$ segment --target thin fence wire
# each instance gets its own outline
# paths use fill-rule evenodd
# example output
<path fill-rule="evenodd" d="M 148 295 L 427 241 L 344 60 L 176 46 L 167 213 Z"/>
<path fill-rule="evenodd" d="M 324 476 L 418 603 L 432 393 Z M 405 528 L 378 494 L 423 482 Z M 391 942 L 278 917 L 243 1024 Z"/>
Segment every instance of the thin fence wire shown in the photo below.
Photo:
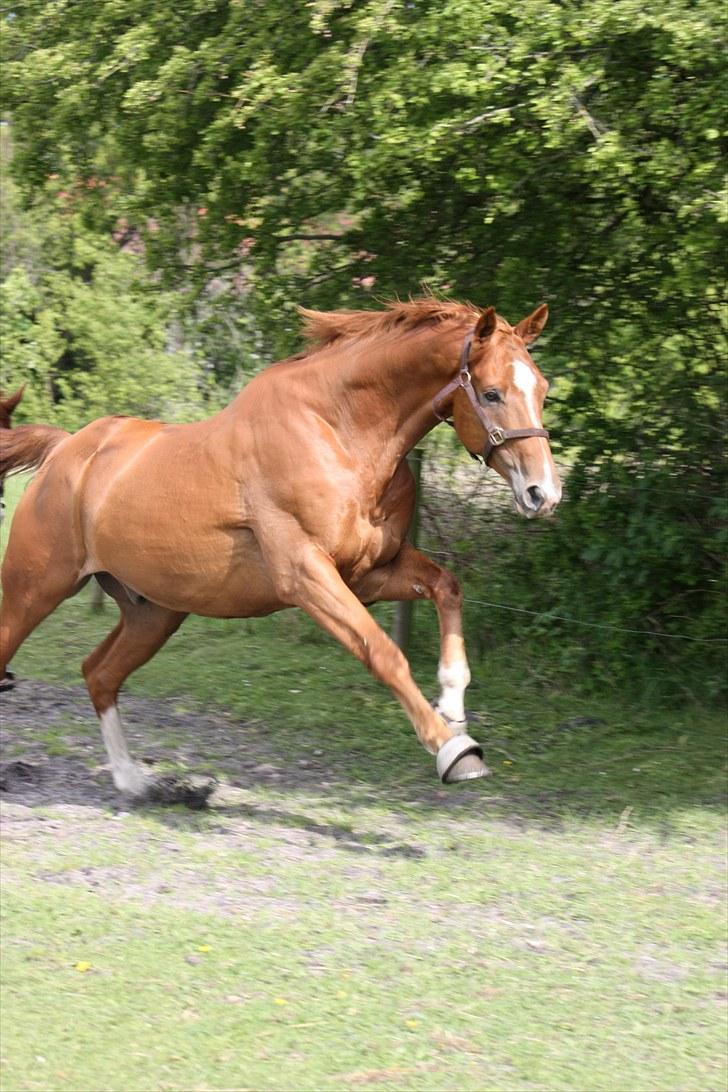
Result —
<path fill-rule="evenodd" d="M 708 644 L 714 644 L 728 646 L 728 639 L 695 637 L 690 635 L 669 633 L 654 630 L 626 628 L 602 623 L 597 623 L 562 615 L 553 614 L 547 611 L 536 611 L 511 605 L 465 597 L 464 602 L 468 604 L 491 607 L 512 612 L 520 613 L 542 618 L 546 621 L 561 621 L 575 625 L 628 634 L 643 635 L 651 636 L 663 639 L 682 640 Z"/>
<path fill-rule="evenodd" d="M 462 452 L 446 445 L 427 443 L 423 460 L 420 499 L 423 547 L 427 555 L 452 566 L 457 565 L 475 575 L 481 575 L 488 559 L 475 566 L 455 544 L 483 542 L 502 543 L 507 550 L 507 540 L 518 532 L 512 521 L 512 503 L 509 488 L 493 474 L 473 465 Z M 570 626 L 671 641 L 682 641 L 706 645 L 728 647 L 728 638 L 717 636 L 703 637 L 639 627 L 626 627 L 553 613 L 547 609 L 535 610 L 509 603 L 465 596 L 464 604 L 540 618 L 545 623 L 557 622 Z M 630 487 L 626 482 L 600 484 L 596 491 L 601 495 L 630 493 Z M 696 492 L 657 486 L 654 491 L 684 498 L 687 504 Z M 565 480 L 565 494 L 568 490 L 569 463 L 559 463 L 559 470 Z M 529 526 L 528 533 L 548 533 L 548 528 Z"/>

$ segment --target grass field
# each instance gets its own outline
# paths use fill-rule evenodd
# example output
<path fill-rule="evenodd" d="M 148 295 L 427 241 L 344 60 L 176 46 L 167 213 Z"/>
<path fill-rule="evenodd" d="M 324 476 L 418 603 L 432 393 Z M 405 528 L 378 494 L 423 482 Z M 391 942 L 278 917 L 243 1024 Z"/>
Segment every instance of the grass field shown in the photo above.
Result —
<path fill-rule="evenodd" d="M 63 605 L 29 640 L 13 663 L 26 682 L 8 700 L 3 725 L 6 760 L 26 759 L 42 770 L 53 792 L 10 792 L 4 805 L 1 1052 L 4 1090 L 321 1090 L 366 1087 L 376 1090 L 722 1090 L 726 1084 L 725 734 L 720 710 L 629 707 L 612 694 L 588 701 L 485 662 L 473 664 L 472 733 L 485 743 L 493 778 L 475 785 L 444 789 L 395 702 L 352 660 L 297 613 L 251 622 L 188 621 L 163 652 L 129 681 L 130 744 L 138 757 L 216 774 L 221 786 L 208 812 L 153 808 L 129 812 L 110 790 L 95 719 L 78 688 L 80 660 L 114 624 L 115 606 L 95 616 L 85 594 Z M 427 694 L 434 692 L 436 649 L 429 623 L 419 622 L 412 653 L 414 671 Z"/>

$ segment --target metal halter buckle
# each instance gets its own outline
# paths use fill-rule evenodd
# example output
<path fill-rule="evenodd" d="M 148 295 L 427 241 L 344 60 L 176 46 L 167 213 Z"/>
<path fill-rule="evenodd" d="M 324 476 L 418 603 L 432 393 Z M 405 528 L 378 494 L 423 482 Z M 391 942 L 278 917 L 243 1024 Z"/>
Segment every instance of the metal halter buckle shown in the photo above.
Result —
<path fill-rule="evenodd" d="M 489 434 L 489 440 L 492 446 L 499 446 L 504 443 L 506 438 L 503 431 L 500 427 L 495 427 Z"/>

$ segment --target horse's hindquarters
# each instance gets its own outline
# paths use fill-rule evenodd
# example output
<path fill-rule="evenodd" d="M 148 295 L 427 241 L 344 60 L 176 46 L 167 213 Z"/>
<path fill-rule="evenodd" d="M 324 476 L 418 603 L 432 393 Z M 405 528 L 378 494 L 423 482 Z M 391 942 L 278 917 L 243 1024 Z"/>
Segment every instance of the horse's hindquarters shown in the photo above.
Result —
<path fill-rule="evenodd" d="M 231 457 L 219 451 L 219 433 L 206 421 L 199 425 L 167 426 L 155 421 L 120 420 L 88 459 L 78 492 L 77 506 L 84 547 L 84 573 L 108 572 L 139 596 L 175 611 L 221 616 L 271 611 L 277 604 L 252 533 L 241 526 L 239 488 L 231 469 Z"/>

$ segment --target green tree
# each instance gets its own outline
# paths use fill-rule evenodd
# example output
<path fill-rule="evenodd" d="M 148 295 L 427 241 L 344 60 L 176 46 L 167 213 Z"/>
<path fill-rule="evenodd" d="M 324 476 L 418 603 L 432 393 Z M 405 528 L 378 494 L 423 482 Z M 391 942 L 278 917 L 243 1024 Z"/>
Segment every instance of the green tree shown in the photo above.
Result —
<path fill-rule="evenodd" d="M 17 413 L 17 420 L 47 420 L 73 429 L 105 413 L 123 413 L 175 419 L 200 413 L 205 381 L 196 357 L 181 337 L 174 346 L 172 337 L 177 299 L 154 284 L 139 253 L 119 248 L 119 240 L 88 228 L 79 212 L 77 196 L 51 177 L 31 210 L 23 211 L 15 199 L 12 183 L 3 188 L 3 213 L 0 238 L 4 266 L 0 289 L 0 389 L 10 390 L 25 382 L 26 391 Z M 6 131 L 5 148 L 7 164 L 9 149 Z"/>
<path fill-rule="evenodd" d="M 6 99 L 18 126 L 18 175 L 37 188 L 66 162 L 82 177 L 105 162 L 117 179 L 122 206 L 156 222 L 149 249 L 169 266 L 180 259 L 236 260 L 236 248 L 254 238 L 250 260 L 267 279 L 327 286 L 333 299 L 351 290 L 351 276 L 372 275 L 385 291 L 409 290 L 425 277 L 457 294 L 495 300 L 505 312 L 522 310 L 541 291 L 570 308 L 588 306 L 612 290 L 611 315 L 624 299 L 651 297 L 656 282 L 694 282 L 716 252 L 708 235 L 720 208 L 721 40 L 719 5 L 676 0 L 646 7 L 635 0 L 594 0 L 577 6 L 530 0 L 515 11 L 505 0 L 450 0 L 409 4 L 395 0 L 240 3 L 202 0 L 182 4 L 108 1 L 64 6 L 34 0 L 20 5 L 5 34 Z"/>
<path fill-rule="evenodd" d="M 44 189 L 50 174 L 85 184 L 82 215 L 97 225 L 124 216 L 144 240 L 146 257 L 170 279 L 184 284 L 245 281 L 245 295 L 225 294 L 232 306 L 206 315 L 208 349 L 231 315 L 234 330 L 215 369 L 229 380 L 239 347 L 251 366 L 287 351 L 296 339 L 295 302 L 324 306 L 368 300 L 368 292 L 405 295 L 425 280 L 437 289 L 489 303 L 514 320 L 545 298 L 552 304 L 553 326 L 544 342 L 546 368 L 555 378 L 556 434 L 574 468 L 560 523 L 546 540 L 529 535 L 527 567 L 544 572 L 556 609 L 581 609 L 605 625 L 715 636 L 722 536 L 725 529 L 720 306 L 726 200 L 720 158 L 723 93 L 723 13 L 716 0 L 666 0 L 660 5 L 628 0 L 529 0 L 514 7 L 508 0 L 314 0 L 310 2 L 219 0 L 105 0 L 76 4 L 23 0 L 6 25 L 4 95 L 17 132 L 16 177 L 27 201 Z M 585 651 L 628 663 L 641 651 L 595 629 Z M 719 677 L 718 646 L 701 646 L 713 679 Z"/>

